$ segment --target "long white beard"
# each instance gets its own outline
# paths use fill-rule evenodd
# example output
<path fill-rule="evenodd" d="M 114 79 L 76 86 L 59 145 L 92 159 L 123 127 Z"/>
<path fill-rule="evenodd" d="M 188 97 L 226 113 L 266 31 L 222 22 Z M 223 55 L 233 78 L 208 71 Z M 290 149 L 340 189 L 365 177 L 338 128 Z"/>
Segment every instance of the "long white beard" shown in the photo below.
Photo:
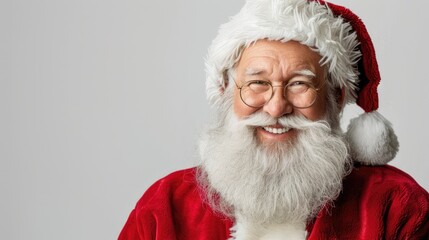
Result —
<path fill-rule="evenodd" d="M 198 180 L 213 208 L 236 219 L 236 222 L 253 225 L 264 226 L 287 223 L 298 224 L 305 223 L 316 215 L 322 207 L 337 197 L 342 187 L 342 179 L 349 169 L 350 164 L 348 157 L 347 145 L 339 133 L 339 129 L 331 129 L 326 121 L 310 121 L 302 117 L 294 116 L 277 119 L 272 119 L 269 115 L 262 113 L 256 113 L 244 120 L 237 120 L 232 114 L 226 117 L 225 124 L 221 124 L 205 131 L 199 143 L 199 148 L 201 159 Z M 298 136 L 294 141 L 267 145 L 260 144 L 254 133 L 255 127 L 275 124 L 278 120 L 284 127 L 289 127 L 298 131 Z"/>

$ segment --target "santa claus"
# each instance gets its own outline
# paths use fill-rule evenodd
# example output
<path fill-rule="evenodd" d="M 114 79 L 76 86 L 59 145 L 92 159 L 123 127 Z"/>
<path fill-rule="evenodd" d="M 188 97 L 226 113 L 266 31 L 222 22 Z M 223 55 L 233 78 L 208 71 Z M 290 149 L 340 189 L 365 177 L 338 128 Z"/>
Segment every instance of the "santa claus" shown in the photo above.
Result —
<path fill-rule="evenodd" d="M 206 65 L 208 98 L 215 112 L 213 121 L 204 131 L 199 142 L 200 163 L 197 167 L 173 173 L 158 181 L 147 190 L 132 212 L 119 237 L 122 240 L 129 239 L 166 240 L 175 239 L 212 240 L 238 239 L 242 240 L 285 239 L 429 239 L 429 194 L 407 174 L 387 164 L 395 155 L 398 149 L 398 142 L 389 122 L 376 111 L 378 107 L 377 87 L 380 78 L 372 42 L 361 20 L 348 9 L 321 1 L 295 0 L 248 0 L 242 10 L 221 27 L 209 50 Z M 341 130 L 339 120 L 345 103 L 356 103 L 366 112 L 351 122 L 346 134 Z"/>

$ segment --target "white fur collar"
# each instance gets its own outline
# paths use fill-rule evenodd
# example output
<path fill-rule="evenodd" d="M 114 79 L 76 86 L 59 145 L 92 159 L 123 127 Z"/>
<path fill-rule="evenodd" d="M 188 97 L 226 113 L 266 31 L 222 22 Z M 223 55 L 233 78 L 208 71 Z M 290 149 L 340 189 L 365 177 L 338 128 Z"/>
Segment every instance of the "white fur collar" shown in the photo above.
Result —
<path fill-rule="evenodd" d="M 231 238 L 228 240 L 305 240 L 307 234 L 304 223 L 292 224 L 288 223 L 282 224 L 274 224 L 267 226 L 263 226 L 254 224 L 244 223 L 237 222 L 231 229 Z"/>

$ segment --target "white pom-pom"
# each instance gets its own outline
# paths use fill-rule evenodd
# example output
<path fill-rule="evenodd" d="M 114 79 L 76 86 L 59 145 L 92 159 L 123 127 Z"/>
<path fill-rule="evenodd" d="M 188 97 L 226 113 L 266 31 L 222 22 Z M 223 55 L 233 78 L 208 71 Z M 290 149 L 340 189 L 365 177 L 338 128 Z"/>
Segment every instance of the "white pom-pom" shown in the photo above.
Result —
<path fill-rule="evenodd" d="M 398 151 L 399 145 L 397 138 L 391 126 L 391 123 L 375 110 L 373 112 L 361 114 L 360 116 L 351 120 L 346 136 L 347 139 L 350 146 L 351 154 L 355 162 L 356 161 L 368 165 L 380 165 L 385 164 L 393 159 Z"/>

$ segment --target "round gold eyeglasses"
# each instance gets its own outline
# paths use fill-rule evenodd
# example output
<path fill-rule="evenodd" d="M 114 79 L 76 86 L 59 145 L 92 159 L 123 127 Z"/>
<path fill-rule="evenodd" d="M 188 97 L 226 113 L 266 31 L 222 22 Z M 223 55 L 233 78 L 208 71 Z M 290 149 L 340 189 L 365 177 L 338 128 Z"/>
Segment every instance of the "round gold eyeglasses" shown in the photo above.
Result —
<path fill-rule="evenodd" d="M 271 100 L 274 95 L 274 87 L 278 87 L 283 88 L 283 95 L 290 104 L 297 108 L 307 108 L 313 105 L 317 98 L 317 94 L 320 89 L 315 87 L 312 83 L 305 81 L 292 81 L 285 85 L 274 86 L 268 81 L 260 80 L 246 81 L 243 86 L 239 87 L 236 82 L 235 84 L 240 91 L 240 97 L 244 104 L 250 107 L 258 108 L 263 106 Z"/>

